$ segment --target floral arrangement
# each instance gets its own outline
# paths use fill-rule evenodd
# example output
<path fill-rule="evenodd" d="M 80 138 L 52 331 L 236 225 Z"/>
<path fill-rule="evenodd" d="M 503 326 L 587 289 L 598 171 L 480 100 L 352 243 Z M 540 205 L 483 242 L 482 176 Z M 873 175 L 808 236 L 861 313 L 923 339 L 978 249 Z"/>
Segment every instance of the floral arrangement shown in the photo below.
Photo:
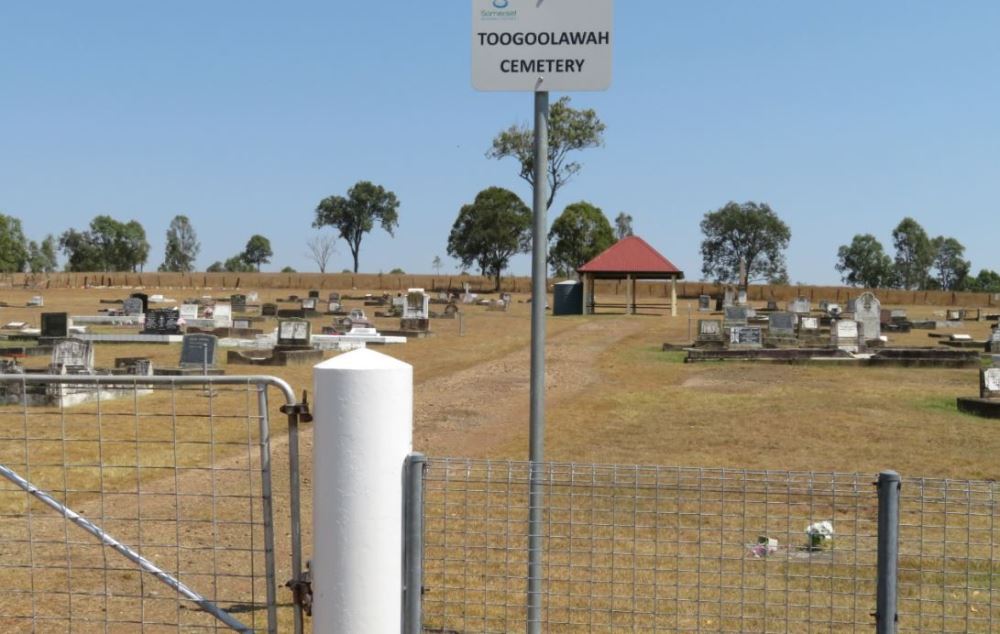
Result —
<path fill-rule="evenodd" d="M 821 521 L 809 525 L 805 530 L 808 541 L 808 548 L 811 550 L 818 550 L 831 547 L 834 534 L 834 529 L 831 521 Z"/>

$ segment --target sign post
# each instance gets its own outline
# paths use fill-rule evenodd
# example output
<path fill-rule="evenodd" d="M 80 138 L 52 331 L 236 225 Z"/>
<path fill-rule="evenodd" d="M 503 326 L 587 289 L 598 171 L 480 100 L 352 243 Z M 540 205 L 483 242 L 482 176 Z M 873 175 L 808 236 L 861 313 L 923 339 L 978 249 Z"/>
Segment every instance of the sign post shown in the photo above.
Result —
<path fill-rule="evenodd" d="M 540 634 L 542 628 L 543 578 L 543 492 L 545 373 L 545 325 L 547 266 L 548 124 L 550 90 L 571 91 L 607 90 L 611 79 L 612 0 L 472 0 L 472 84 L 479 91 L 530 91 L 534 93 L 534 133 L 530 401 L 529 459 L 530 463 L 528 552 L 527 616 L 526 632 Z"/>

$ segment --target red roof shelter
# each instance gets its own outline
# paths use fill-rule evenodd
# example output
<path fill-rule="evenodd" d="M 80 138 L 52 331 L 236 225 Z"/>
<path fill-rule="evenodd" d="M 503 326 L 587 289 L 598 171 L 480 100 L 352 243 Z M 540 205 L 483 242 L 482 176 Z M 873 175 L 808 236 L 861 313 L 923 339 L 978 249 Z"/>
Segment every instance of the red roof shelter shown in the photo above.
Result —
<path fill-rule="evenodd" d="M 669 280 L 671 284 L 671 315 L 676 317 L 676 281 L 684 277 L 684 273 L 644 240 L 637 236 L 629 236 L 620 240 L 577 270 L 583 282 L 584 314 L 592 314 L 596 306 L 594 296 L 594 280 L 603 279 L 626 280 L 626 312 L 633 315 L 636 311 L 636 297 L 635 286 L 637 280 Z"/>

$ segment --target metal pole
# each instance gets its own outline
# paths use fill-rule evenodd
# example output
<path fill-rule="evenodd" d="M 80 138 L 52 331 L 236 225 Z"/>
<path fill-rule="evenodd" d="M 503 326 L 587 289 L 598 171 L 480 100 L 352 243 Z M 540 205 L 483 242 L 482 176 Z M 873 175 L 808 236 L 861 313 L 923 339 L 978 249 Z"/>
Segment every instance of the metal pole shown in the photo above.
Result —
<path fill-rule="evenodd" d="M 264 520 L 264 548 L 267 583 L 266 591 L 267 603 L 268 632 L 274 634 L 278 632 L 277 614 L 276 573 L 274 543 L 274 526 L 273 501 L 271 479 L 271 465 L 269 415 L 267 389 L 266 385 L 258 385 L 258 407 L 260 415 L 259 425 L 261 470 L 262 474 L 261 494 L 262 500 L 262 512 Z"/>
<path fill-rule="evenodd" d="M 404 579 L 403 634 L 422 634 L 422 600 L 423 522 L 423 477 L 427 458 L 421 453 L 414 453 L 407 458 L 406 488 L 404 525 Z"/>
<path fill-rule="evenodd" d="M 304 627 L 301 578 L 303 570 L 302 565 L 300 491 L 299 426 L 299 407 L 293 406 L 285 410 L 288 417 L 288 441 L 290 489 L 290 524 L 292 547 L 292 576 L 289 584 L 294 594 L 293 609 L 293 634 L 303 634 Z"/>
<path fill-rule="evenodd" d="M 547 91 L 536 91 L 534 95 L 534 177 L 531 333 L 530 408 L 530 472 L 528 556 L 527 633 L 540 634 L 542 619 L 542 572 L 543 546 L 542 542 L 543 512 L 542 463 L 544 459 L 545 324 L 547 255 L 546 230 L 549 95 Z"/>
<path fill-rule="evenodd" d="M 879 474 L 877 483 L 878 491 L 878 534 L 877 557 L 877 601 L 875 617 L 877 634 L 896 634 L 898 620 L 897 603 L 897 582 L 899 531 L 899 501 L 901 482 L 899 474 L 893 471 L 884 471 Z"/>

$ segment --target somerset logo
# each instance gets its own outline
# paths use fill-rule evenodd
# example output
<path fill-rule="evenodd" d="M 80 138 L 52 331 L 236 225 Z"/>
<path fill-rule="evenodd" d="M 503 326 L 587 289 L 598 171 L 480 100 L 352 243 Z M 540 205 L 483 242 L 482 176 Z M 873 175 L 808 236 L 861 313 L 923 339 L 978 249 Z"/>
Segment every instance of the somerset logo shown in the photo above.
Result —
<path fill-rule="evenodd" d="M 502 20 L 515 20 L 517 17 L 517 11 L 514 9 L 509 9 L 510 0 L 491 0 L 493 9 L 481 9 L 480 14 L 481 20 L 489 21 Z"/>

